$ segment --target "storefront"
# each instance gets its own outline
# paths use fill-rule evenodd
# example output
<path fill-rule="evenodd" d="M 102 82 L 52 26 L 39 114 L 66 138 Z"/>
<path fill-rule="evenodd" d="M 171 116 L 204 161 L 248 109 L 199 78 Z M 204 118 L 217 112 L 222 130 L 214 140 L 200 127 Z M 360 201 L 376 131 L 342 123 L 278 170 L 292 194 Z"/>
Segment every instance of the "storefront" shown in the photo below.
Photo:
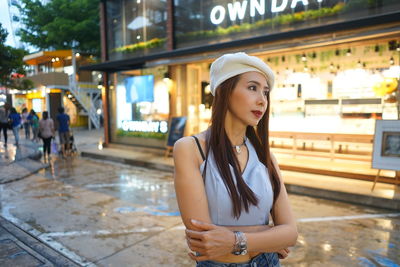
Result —
<path fill-rule="evenodd" d="M 58 113 L 57 108 L 61 106 L 65 107 L 65 111 L 70 117 L 70 123 L 72 127 L 82 127 L 86 126 L 88 122 L 87 117 L 80 115 L 78 109 L 68 96 L 70 96 L 69 94 L 65 95 L 63 89 L 52 89 L 43 87 L 42 90 L 33 89 L 31 90 L 21 90 L 13 89 L 9 90 L 12 100 L 10 101 L 15 108 L 16 108 L 17 112 L 21 112 L 26 107 L 28 111 L 33 110 L 41 119 L 43 111 L 51 111 L 50 113 L 54 121 Z"/>
<path fill-rule="evenodd" d="M 168 122 L 172 117 L 184 116 L 188 117 L 185 136 L 207 129 L 211 115 L 212 97 L 209 90 L 209 66 L 214 59 L 224 53 L 242 51 L 258 56 L 270 64 L 276 74 L 276 86 L 272 93 L 271 131 L 281 131 L 323 133 L 373 134 L 375 118 L 398 119 L 398 80 L 400 76 L 400 2 L 396 0 L 281 0 L 265 1 L 261 0 L 239 1 L 224 0 L 192 1 L 151 1 L 141 0 L 123 1 L 102 1 L 103 41 L 103 63 L 83 68 L 107 72 L 103 100 L 108 116 L 106 130 L 107 142 L 155 147 L 163 147 L 168 130 Z"/>

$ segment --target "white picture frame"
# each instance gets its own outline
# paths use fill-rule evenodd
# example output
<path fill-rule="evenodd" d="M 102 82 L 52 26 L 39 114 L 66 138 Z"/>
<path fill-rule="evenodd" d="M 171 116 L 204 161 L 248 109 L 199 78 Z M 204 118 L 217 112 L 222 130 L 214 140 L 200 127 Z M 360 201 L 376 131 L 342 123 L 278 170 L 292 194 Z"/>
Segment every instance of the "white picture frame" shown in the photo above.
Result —
<path fill-rule="evenodd" d="M 376 169 L 380 169 L 400 171 L 400 120 L 376 120 L 375 127 L 374 143 L 373 147 L 372 162 L 372 168 Z"/>

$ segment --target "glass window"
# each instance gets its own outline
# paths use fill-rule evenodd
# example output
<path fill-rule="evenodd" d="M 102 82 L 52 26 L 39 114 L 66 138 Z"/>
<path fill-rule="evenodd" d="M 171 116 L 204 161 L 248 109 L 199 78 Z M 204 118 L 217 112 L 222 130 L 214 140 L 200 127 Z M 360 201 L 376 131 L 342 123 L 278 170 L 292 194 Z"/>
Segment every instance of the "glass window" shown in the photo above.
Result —
<path fill-rule="evenodd" d="M 164 147 L 168 130 L 169 108 L 169 97 L 170 79 L 164 78 L 167 70 L 165 66 L 149 69 L 135 70 L 117 73 L 112 76 L 112 85 L 110 85 L 110 90 L 111 136 L 112 142 L 118 143 L 133 144 L 156 147 Z"/>
<path fill-rule="evenodd" d="M 380 14 L 392 12 L 400 9 L 400 1 L 396 0 L 241 0 L 237 1 L 231 0 L 185 0 L 175 0 L 175 34 L 177 47 L 201 46 L 205 43 L 209 44 L 244 39 L 276 33 L 317 26 Z"/>
<path fill-rule="evenodd" d="M 167 13 L 165 1 L 147 0 L 118 0 L 116 1 L 107 1 L 106 5 L 107 11 L 107 22 L 108 28 L 107 33 L 109 53 L 109 59 L 114 60 L 137 56 L 142 56 L 148 54 L 165 50 L 166 44 L 166 29 Z"/>

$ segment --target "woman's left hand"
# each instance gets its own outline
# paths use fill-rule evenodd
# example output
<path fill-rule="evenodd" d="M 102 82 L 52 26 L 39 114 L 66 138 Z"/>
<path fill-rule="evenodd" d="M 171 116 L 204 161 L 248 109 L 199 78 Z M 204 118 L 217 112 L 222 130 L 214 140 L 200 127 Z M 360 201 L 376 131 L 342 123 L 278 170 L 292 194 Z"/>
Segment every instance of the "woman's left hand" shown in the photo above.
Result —
<path fill-rule="evenodd" d="M 189 256 L 194 260 L 199 261 L 210 260 L 228 254 L 232 252 L 235 241 L 235 234 L 231 231 L 224 227 L 219 226 L 212 224 L 194 220 L 191 220 L 191 222 L 198 230 L 197 231 L 193 230 L 186 229 L 186 235 L 187 243 L 189 247 L 193 252 L 197 252 L 200 256 L 197 256 L 193 253 L 189 253 Z"/>
<path fill-rule="evenodd" d="M 283 259 L 287 258 L 290 252 L 289 248 L 285 248 L 287 249 L 283 249 L 277 252 L 278 254 L 279 259 Z"/>

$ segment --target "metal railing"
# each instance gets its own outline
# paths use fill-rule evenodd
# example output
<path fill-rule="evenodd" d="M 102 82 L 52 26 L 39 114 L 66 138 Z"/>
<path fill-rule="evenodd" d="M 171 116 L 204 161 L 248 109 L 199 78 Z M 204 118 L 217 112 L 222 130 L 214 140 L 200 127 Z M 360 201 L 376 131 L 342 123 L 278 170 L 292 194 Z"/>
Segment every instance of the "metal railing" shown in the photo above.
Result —
<path fill-rule="evenodd" d="M 94 84 L 88 83 L 77 83 L 71 74 L 69 77 L 69 88 L 71 93 L 74 97 L 79 103 L 82 107 L 85 113 L 89 118 L 89 130 L 91 127 L 91 122 L 96 129 L 100 128 L 100 117 L 97 113 L 97 110 L 95 106 L 95 102 L 100 98 L 100 92 Z"/>

